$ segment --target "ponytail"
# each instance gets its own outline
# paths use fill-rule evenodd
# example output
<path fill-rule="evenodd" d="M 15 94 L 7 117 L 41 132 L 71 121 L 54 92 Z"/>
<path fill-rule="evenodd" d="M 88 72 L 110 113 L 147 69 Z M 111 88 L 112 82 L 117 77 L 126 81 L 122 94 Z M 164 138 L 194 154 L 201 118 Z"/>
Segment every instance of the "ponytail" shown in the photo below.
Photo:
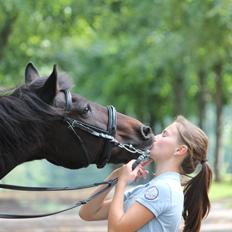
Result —
<path fill-rule="evenodd" d="M 178 116 L 175 121 L 177 124 L 177 129 L 179 133 L 179 137 L 178 139 L 180 144 L 184 144 L 188 147 L 188 151 L 186 156 L 181 165 L 181 170 L 185 176 L 195 172 L 198 166 L 201 165 L 201 169 L 197 175 L 184 184 L 184 203 L 183 216 L 185 223 L 184 227 L 183 232 L 200 232 L 201 223 L 202 219 L 208 215 L 210 208 L 210 202 L 208 197 L 208 193 L 209 189 L 212 179 L 212 172 L 207 162 L 208 140 L 207 136 L 201 129 L 190 122 L 182 116 Z"/>
<path fill-rule="evenodd" d="M 209 212 L 210 208 L 210 202 L 208 196 L 208 192 L 212 179 L 212 172 L 207 162 L 204 161 L 200 164 L 202 164 L 202 168 L 200 172 L 194 177 L 184 184 L 184 205 L 183 216 L 185 223 L 184 227 L 183 232 L 199 232 L 200 230 L 201 224 L 201 220 L 207 216 Z"/>

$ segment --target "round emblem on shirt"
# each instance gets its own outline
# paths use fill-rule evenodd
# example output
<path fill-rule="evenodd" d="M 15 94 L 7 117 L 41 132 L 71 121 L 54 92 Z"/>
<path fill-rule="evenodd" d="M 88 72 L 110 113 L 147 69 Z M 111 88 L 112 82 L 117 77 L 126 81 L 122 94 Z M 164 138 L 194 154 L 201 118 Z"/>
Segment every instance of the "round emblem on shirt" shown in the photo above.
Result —
<path fill-rule="evenodd" d="M 147 200 L 155 200 L 158 196 L 159 195 L 159 191 L 158 191 L 157 187 L 153 186 L 149 188 L 148 188 L 145 193 L 144 196 Z"/>

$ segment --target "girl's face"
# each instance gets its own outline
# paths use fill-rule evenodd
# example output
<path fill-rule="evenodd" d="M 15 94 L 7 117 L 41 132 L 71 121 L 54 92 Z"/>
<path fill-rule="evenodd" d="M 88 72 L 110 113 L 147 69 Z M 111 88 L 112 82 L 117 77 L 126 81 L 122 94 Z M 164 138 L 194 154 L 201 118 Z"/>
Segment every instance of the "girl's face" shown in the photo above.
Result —
<path fill-rule="evenodd" d="M 177 124 L 178 123 L 174 122 L 165 129 L 160 134 L 156 135 L 154 140 L 150 155 L 150 156 L 155 162 L 159 161 L 163 161 L 167 160 L 172 157 L 177 150 L 178 148 L 178 135 Z"/>

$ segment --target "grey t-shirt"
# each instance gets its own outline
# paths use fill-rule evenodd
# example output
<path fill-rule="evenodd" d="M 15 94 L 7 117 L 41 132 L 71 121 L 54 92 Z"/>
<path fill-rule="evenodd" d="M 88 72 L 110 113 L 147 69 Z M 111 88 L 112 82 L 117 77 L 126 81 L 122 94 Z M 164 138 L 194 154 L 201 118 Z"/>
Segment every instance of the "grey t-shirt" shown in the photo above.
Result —
<path fill-rule="evenodd" d="M 124 200 L 124 210 L 126 211 L 133 203 L 138 202 L 144 206 L 148 209 L 153 213 L 155 217 L 137 231 L 142 232 L 174 232 L 178 231 L 179 226 L 181 222 L 182 213 L 183 209 L 183 203 L 184 199 L 183 192 L 181 185 L 180 176 L 177 172 L 167 172 L 159 175 L 160 176 L 155 177 L 148 183 L 144 185 L 140 185 L 125 193 Z"/>

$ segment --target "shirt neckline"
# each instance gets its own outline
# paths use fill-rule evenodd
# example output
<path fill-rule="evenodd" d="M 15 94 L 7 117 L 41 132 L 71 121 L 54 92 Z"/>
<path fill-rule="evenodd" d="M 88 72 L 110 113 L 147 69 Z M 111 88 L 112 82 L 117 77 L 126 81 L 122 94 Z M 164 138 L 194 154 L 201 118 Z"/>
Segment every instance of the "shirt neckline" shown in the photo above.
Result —
<path fill-rule="evenodd" d="M 169 172 L 164 172 L 157 176 L 153 176 L 155 177 L 151 180 L 156 180 L 166 178 L 166 177 L 180 181 L 181 177 L 181 175 L 177 172 L 167 171 Z"/>

